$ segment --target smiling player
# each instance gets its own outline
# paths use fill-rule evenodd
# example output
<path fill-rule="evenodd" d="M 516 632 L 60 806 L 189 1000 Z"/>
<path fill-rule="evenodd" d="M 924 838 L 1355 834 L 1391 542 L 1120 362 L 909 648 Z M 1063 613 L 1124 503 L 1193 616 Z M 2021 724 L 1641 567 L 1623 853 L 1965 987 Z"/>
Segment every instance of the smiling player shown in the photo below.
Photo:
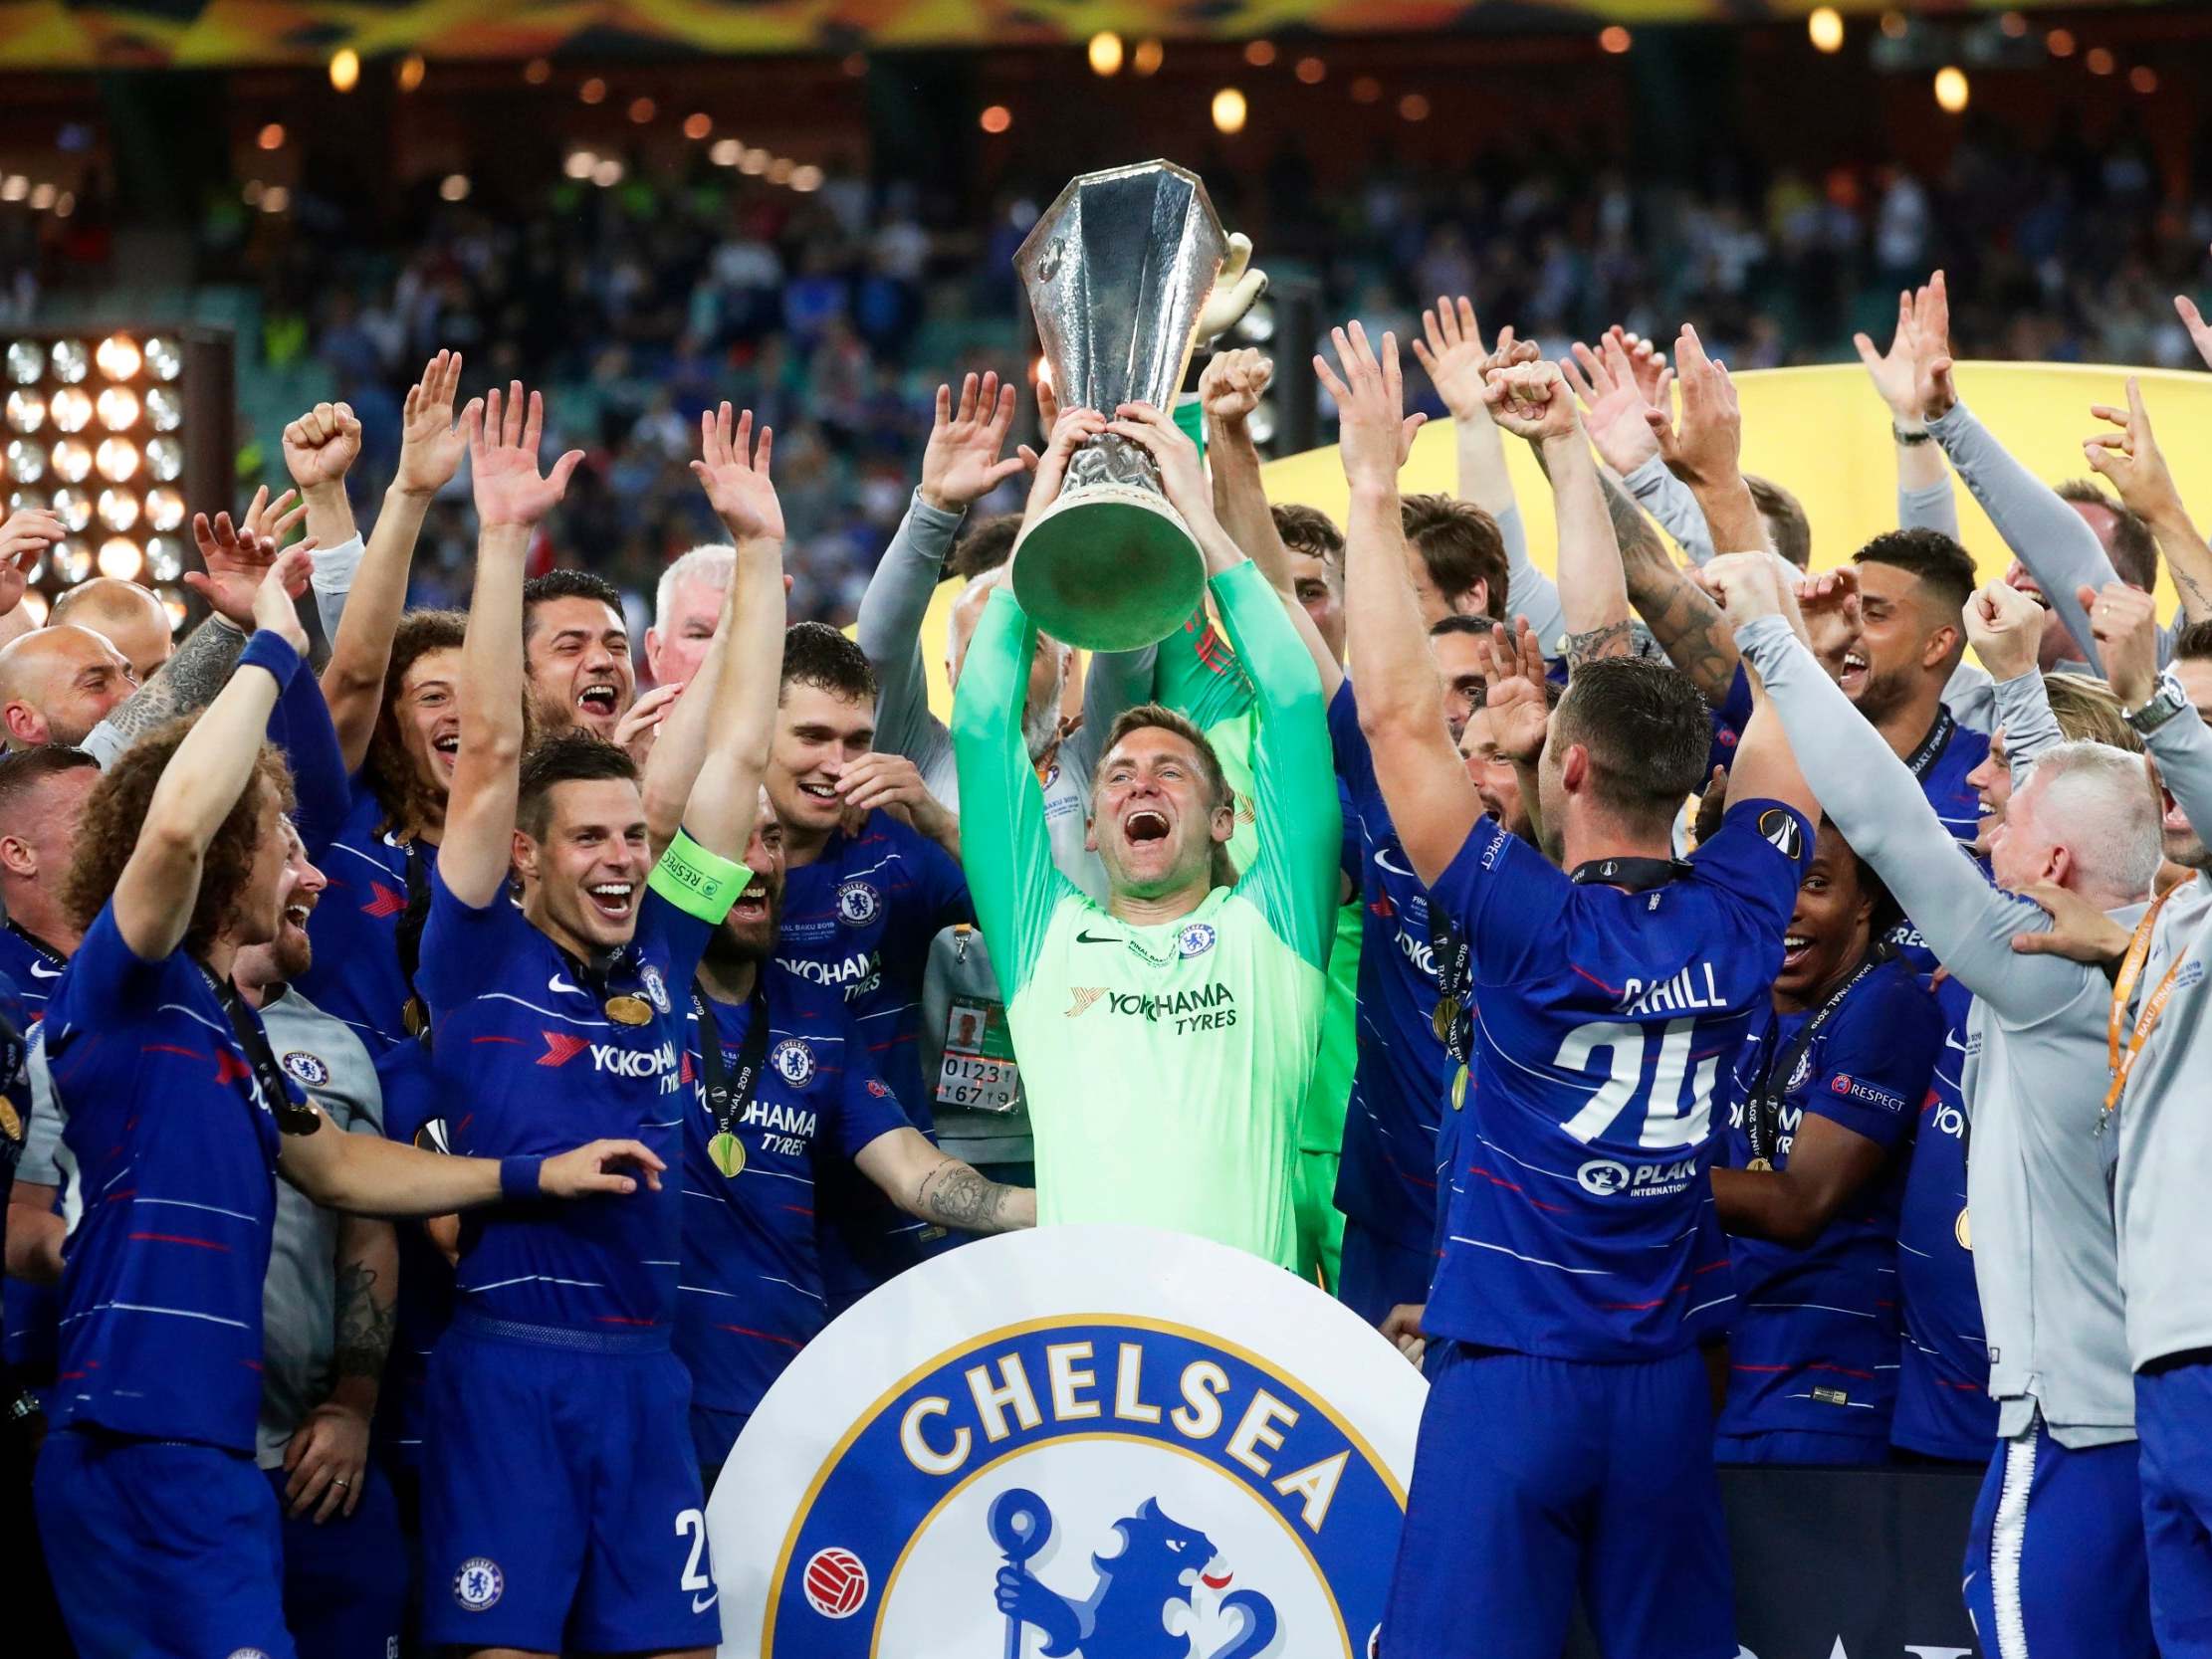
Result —
<path fill-rule="evenodd" d="M 548 733 L 575 729 L 609 741 L 635 697 L 635 680 L 619 590 L 603 577 L 575 569 L 555 569 L 526 581 L 523 596 L 525 650 L 529 682 L 540 723 Z"/>
<path fill-rule="evenodd" d="M 1225 852 L 1235 815 L 1217 757 L 1192 723 L 1157 706 L 1128 711 L 1110 730 L 1092 792 L 1090 838 L 1109 880 L 1105 907 L 1082 895 L 1053 865 L 1038 783 L 1021 736 L 1021 716 L 1036 633 L 1009 587 L 994 593 L 974 639 L 956 696 L 954 729 L 964 808 L 963 856 L 1026 1074 L 1036 1150 L 1040 1221 L 1127 1221 L 1209 1236 L 1293 1268 L 1298 1260 L 1292 1182 L 1298 1115 L 1315 1058 L 1337 890 L 1338 830 L 1333 816 L 1300 807 L 1336 795 L 1318 677 L 1271 588 L 1220 527 L 1196 446 L 1156 409 L 1131 404 L 1113 420 L 1062 421 L 1029 500 L 1032 517 L 1056 498 L 1069 455 L 1084 438 L 1108 429 L 1141 446 L 1159 462 L 1165 493 L 1198 538 L 1229 639 L 1255 690 L 1258 858 L 1239 881 Z"/>

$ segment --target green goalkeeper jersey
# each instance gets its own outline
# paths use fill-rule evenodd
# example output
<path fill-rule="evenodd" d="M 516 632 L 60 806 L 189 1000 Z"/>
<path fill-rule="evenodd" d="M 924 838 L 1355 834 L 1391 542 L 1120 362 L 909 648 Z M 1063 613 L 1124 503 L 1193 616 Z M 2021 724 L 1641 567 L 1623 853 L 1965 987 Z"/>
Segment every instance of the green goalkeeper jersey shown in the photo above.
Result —
<path fill-rule="evenodd" d="M 1070 884 L 1053 865 L 1036 778 L 1019 726 L 1035 630 L 1007 587 L 995 591 L 973 638 L 957 690 L 954 728 L 963 812 L 963 852 L 976 909 L 1001 986 L 1031 1108 L 1040 1224 L 1101 1221 L 1148 1225 L 1210 1237 L 1297 1269 L 1293 1176 L 1300 1110 L 1315 1064 L 1336 896 L 1339 838 L 1335 780 L 1318 678 L 1277 597 L 1248 561 L 1212 580 L 1216 603 L 1254 693 L 1255 853 L 1235 888 L 1217 888 L 1188 916 L 1144 927 L 1121 922 Z"/>

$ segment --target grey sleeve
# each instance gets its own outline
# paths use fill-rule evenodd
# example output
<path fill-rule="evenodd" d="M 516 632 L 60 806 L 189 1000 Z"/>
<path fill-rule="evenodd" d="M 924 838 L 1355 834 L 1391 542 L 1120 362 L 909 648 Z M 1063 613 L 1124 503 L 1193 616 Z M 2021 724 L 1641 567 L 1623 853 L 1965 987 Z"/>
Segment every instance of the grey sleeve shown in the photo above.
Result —
<path fill-rule="evenodd" d="M 2018 955 L 2010 947 L 2016 933 L 2049 929 L 2049 917 L 2037 907 L 1991 887 L 1937 818 L 1909 769 L 1834 684 L 1780 616 L 1756 618 L 1735 631 L 1738 648 L 1762 680 L 1810 787 L 1852 848 L 1874 866 L 1944 967 L 2012 1024 L 2025 1024 L 2059 1010 L 2079 995 L 2086 975 L 2097 971 L 2052 955 Z"/>
<path fill-rule="evenodd" d="M 1897 518 L 1900 529 L 1927 528 L 1938 531 L 1955 540 L 1961 535 L 1956 504 L 1950 478 L 1947 474 L 1938 484 L 1916 491 L 1899 488 L 1897 492 Z"/>
<path fill-rule="evenodd" d="M 2147 746 L 2156 760 L 2163 785 L 2171 791 L 2199 838 L 2212 841 L 2212 728 L 2208 728 L 2194 707 L 2185 700 L 2180 710 L 2145 737 Z"/>
<path fill-rule="evenodd" d="M 1943 690 L 1942 703 L 1963 726 L 1986 734 L 1994 730 L 1999 722 L 1996 715 L 1992 680 L 1986 671 L 1962 658 Z"/>
<path fill-rule="evenodd" d="M 1157 670 L 1158 645 L 1125 652 L 1094 652 L 1086 665 L 1081 725 L 1067 740 L 1070 760 L 1085 777 L 1094 773 L 1108 730 L 1123 712 L 1150 700 Z"/>
<path fill-rule="evenodd" d="M 2020 774 L 2042 754 L 2066 740 L 2054 714 L 2042 673 L 2032 670 L 2013 679 L 1992 684 L 1996 724 L 2004 728 L 2006 758 L 2016 774 Z"/>
<path fill-rule="evenodd" d="M 1716 553 L 1706 522 L 1691 491 L 1668 471 L 1663 462 L 1656 455 L 1623 479 L 1624 486 L 1698 567 L 1704 566 Z"/>
<path fill-rule="evenodd" d="M 1986 513 L 2011 551 L 2024 564 L 2099 676 L 2102 673 L 2088 618 L 2075 595 L 2080 586 L 2099 588 L 2118 578 L 2111 562 L 2086 520 L 2004 449 L 1961 400 L 1929 426 L 1957 474 Z"/>
<path fill-rule="evenodd" d="M 1551 656 L 1567 629 L 1560 593 L 1555 581 L 1534 564 L 1529 554 L 1525 520 L 1516 504 L 1495 517 L 1508 560 L 1507 615 L 1525 617 L 1539 645 Z"/>
<path fill-rule="evenodd" d="M 319 620 L 327 646 L 334 641 L 350 587 L 365 548 L 361 535 L 357 534 L 332 549 L 318 549 L 312 554 L 313 568 L 311 583 Z"/>
<path fill-rule="evenodd" d="M 878 679 L 876 746 L 925 765 L 950 748 L 947 729 L 929 709 L 927 677 L 921 647 L 921 630 L 955 534 L 965 516 L 927 507 L 917 493 L 869 582 L 858 609 L 855 635 Z"/>

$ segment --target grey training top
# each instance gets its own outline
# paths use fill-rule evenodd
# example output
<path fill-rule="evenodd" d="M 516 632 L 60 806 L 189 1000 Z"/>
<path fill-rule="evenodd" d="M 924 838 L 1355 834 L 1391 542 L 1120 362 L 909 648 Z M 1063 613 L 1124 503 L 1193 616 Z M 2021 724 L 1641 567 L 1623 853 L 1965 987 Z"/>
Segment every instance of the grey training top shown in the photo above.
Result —
<path fill-rule="evenodd" d="M 334 1380 L 336 1252 L 340 1219 L 280 1178 L 264 1304 L 263 1386 L 257 1432 L 257 1461 L 262 1468 L 282 1467 L 286 1444 L 311 1409 L 328 1398 Z M 343 1132 L 382 1136 L 382 1105 L 379 1078 L 365 1049 L 351 1029 L 286 986 L 260 1009 L 272 1050 L 280 1063 Z M 65 1189 L 65 1223 L 74 1230 L 83 1206 L 62 1135 L 64 1119 L 46 1067 L 43 1041 L 33 1041 L 34 1111 L 18 1174 L 24 1180 Z"/>
<path fill-rule="evenodd" d="M 2097 1137 L 2107 1078 L 2105 1039 L 2111 989 L 2101 971 L 2052 955 L 2018 955 L 2010 939 L 2051 927 L 2043 910 L 1989 885 L 1937 819 L 1909 770 L 1828 678 L 1782 617 L 1761 617 L 1736 630 L 1738 647 L 1763 680 L 1807 780 L 1846 840 L 1877 870 L 1938 959 L 1973 994 L 1963 1081 L 1973 1140 L 1968 1174 L 1977 1288 L 1983 1309 L 2001 1436 L 2024 1434 L 2039 1410 L 2059 1443 L 2075 1449 L 2132 1439 L 2133 1407 L 2114 1238 Z M 2114 914 L 2130 925 L 2140 909 Z"/>

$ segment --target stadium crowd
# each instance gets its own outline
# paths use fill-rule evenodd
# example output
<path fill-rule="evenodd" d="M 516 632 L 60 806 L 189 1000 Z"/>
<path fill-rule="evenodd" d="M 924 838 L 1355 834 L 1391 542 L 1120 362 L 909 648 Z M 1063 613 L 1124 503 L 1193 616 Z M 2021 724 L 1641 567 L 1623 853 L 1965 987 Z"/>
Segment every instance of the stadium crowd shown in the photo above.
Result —
<path fill-rule="evenodd" d="M 10 1608 L 32 1650 L 92 1655 L 706 1654 L 720 1638 L 702 1495 L 790 1356 L 858 1296 L 971 1233 L 1129 1221 L 1230 1243 L 1326 1286 L 1423 1367 L 1431 1383 L 1382 1652 L 1555 1659 L 1578 1591 L 1608 1652 L 1734 1659 L 1733 1604 L 1715 1462 L 1985 1467 L 1964 1593 L 1993 1654 L 2212 1655 L 2212 1312 L 2200 1268 L 2212 764 L 2212 567 L 2136 388 L 2085 414 L 2088 485 L 2033 477 L 1975 419 L 1941 271 L 1898 298 L 1892 337 L 1857 341 L 1875 393 L 1835 417 L 1891 426 L 1899 524 L 1815 573 L 1803 508 L 1742 468 L 1736 390 L 1697 332 L 1606 327 L 1553 361 L 1446 293 L 1404 341 L 1456 432 L 1457 491 L 1403 496 L 1398 477 L 1419 424 L 1396 335 L 1348 322 L 1314 364 L 1340 416 L 1346 521 L 1266 498 L 1249 421 L 1273 369 L 1254 349 L 1215 350 L 1185 407 L 1037 408 L 988 370 L 940 388 L 851 637 L 787 609 L 794 465 L 772 409 L 842 420 L 820 378 L 735 409 L 700 356 L 656 415 L 717 534 L 656 569 L 641 692 L 619 589 L 597 572 L 525 567 L 585 489 L 538 391 L 441 346 L 401 397 L 319 404 L 281 434 L 293 492 L 194 519 L 208 617 L 176 644 L 144 590 L 100 578 L 30 628 L 22 580 L 62 527 L 35 510 L 0 524 L 0 958 L 6 1031 L 8 1512 L 41 1542 L 55 1605 Z M 1206 560 L 1209 604 L 1156 646 L 1081 660 L 1026 615 L 1009 579 L 1021 524 L 1052 510 L 1084 445 L 1140 450 Z M 408 604 L 432 502 L 465 489 L 475 524 L 465 610 Z M 1025 1112 L 1033 1186 L 940 1150 L 938 1112 Z M 1503 459 L 1520 442 L 1543 462 L 1558 539 L 1538 560 Z M 1988 584 L 1958 542 L 1954 478 L 1988 511 L 2018 563 Z M 930 709 L 922 619 L 950 572 L 950 721 Z M 421 334 L 356 322 L 365 385 Z M 2212 368 L 2212 330 L 2182 299 L 2173 324 Z M 385 486 L 365 539 L 348 491 Z M 2162 623 L 2149 592 L 2164 569 L 2182 609 Z"/>

